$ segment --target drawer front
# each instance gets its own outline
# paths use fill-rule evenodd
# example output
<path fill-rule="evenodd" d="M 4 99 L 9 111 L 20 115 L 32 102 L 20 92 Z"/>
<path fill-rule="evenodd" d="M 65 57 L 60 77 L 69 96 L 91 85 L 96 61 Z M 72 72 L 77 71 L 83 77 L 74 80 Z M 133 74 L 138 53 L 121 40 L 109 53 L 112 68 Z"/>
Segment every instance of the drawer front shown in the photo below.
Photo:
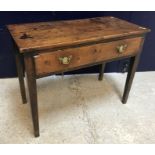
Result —
<path fill-rule="evenodd" d="M 131 39 L 127 39 L 106 43 L 102 43 L 88 46 L 84 46 L 76 48 L 73 48 L 62 50 L 52 52 L 48 51 L 35 56 L 34 58 L 36 69 L 36 74 L 38 75 L 42 75 L 53 72 L 66 71 L 69 69 L 79 67 L 84 65 L 91 64 L 103 61 L 121 57 L 128 56 L 136 54 L 136 52 L 138 52 L 142 38 L 135 38 Z"/>

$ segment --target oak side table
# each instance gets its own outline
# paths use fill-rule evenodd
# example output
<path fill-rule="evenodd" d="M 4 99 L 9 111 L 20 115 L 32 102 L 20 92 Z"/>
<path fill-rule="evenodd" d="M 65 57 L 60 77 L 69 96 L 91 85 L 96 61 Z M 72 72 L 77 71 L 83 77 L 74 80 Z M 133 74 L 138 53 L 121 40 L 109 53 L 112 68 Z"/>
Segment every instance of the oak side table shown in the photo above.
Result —
<path fill-rule="evenodd" d="M 105 66 L 106 62 L 126 58 L 130 58 L 130 64 L 126 81 L 122 102 L 126 103 L 132 83 L 137 66 L 144 41 L 146 33 L 150 31 L 149 29 L 139 26 L 117 18 L 113 17 L 98 17 L 94 18 L 75 20 L 62 21 L 48 22 L 32 23 L 24 24 L 15 24 L 7 26 L 12 38 L 16 60 L 17 69 L 20 87 L 21 94 L 23 103 L 27 102 L 25 90 L 24 79 L 25 72 L 27 76 L 28 89 L 30 100 L 34 130 L 34 134 L 37 138 L 39 135 L 38 104 L 37 98 L 36 79 L 58 73 L 62 73 L 68 71 L 95 65 L 99 65 L 100 67 L 99 80 L 102 80 Z"/>

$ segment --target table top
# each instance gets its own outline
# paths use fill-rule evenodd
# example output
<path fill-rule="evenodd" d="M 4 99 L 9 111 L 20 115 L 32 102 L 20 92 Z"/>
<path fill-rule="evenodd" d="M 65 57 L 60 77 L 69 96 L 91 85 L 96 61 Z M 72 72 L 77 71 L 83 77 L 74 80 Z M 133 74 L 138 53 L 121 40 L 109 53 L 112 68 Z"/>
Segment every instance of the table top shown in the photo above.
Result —
<path fill-rule="evenodd" d="M 74 20 L 54 21 L 50 22 L 28 23 L 24 24 L 19 24 L 7 25 L 7 27 L 16 43 L 21 53 L 30 52 L 37 50 L 49 49 L 64 46 L 64 47 L 74 45 L 104 40 L 114 38 L 134 35 L 138 35 L 146 33 L 150 31 L 149 29 L 128 22 L 114 17 L 97 17 L 95 18 L 82 19 Z"/>

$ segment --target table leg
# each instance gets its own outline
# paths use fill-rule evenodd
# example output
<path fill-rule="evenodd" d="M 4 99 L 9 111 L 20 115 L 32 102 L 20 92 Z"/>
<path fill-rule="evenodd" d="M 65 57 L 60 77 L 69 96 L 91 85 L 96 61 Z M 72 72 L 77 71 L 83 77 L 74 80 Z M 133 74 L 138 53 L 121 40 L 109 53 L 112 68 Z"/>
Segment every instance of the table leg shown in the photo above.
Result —
<path fill-rule="evenodd" d="M 18 76 L 19 81 L 20 89 L 21 94 L 23 103 L 27 103 L 26 94 L 24 80 L 24 69 L 20 54 L 16 53 L 15 58 L 16 56 L 16 64 Z"/>
<path fill-rule="evenodd" d="M 144 37 L 141 42 L 141 45 L 140 45 L 138 54 L 130 58 L 130 63 L 128 72 L 125 86 L 123 95 L 122 99 L 122 103 L 125 104 L 127 101 L 131 87 L 133 80 L 138 64 L 140 56 L 143 46 L 145 38 L 146 37 Z"/>
<path fill-rule="evenodd" d="M 38 137 L 39 135 L 39 127 L 38 112 L 37 94 L 37 87 L 36 82 L 35 71 L 33 57 L 29 56 L 25 56 L 24 58 L 26 71 L 27 76 L 27 80 L 29 93 L 31 108 L 32 117 L 34 129 L 34 133 L 35 137 Z"/>
<path fill-rule="evenodd" d="M 133 80 L 137 67 L 139 60 L 140 55 L 138 54 L 139 55 L 130 58 L 130 63 L 128 72 L 125 86 L 124 91 L 124 93 L 122 98 L 122 102 L 124 105 L 127 101 L 131 87 Z"/>
<path fill-rule="evenodd" d="M 105 68 L 106 63 L 102 63 L 100 66 L 100 71 L 98 79 L 99 80 L 101 81 L 103 78 L 103 76 Z"/>

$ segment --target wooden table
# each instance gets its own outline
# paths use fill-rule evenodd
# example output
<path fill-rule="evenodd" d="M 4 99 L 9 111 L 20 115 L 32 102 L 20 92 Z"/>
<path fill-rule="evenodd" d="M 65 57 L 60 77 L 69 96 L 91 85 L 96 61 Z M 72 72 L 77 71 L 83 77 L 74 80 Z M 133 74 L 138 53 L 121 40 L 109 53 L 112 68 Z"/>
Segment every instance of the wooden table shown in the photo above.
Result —
<path fill-rule="evenodd" d="M 95 18 L 76 20 L 63 21 L 20 24 L 8 25 L 7 27 L 12 37 L 14 45 L 14 49 L 16 57 L 16 61 L 20 87 L 23 103 L 27 102 L 25 90 L 24 79 L 24 73 L 26 72 L 31 107 L 33 123 L 34 127 L 34 133 L 36 137 L 39 136 L 38 104 L 37 98 L 36 79 L 50 75 L 95 65 L 100 65 L 99 80 L 102 80 L 105 66 L 106 62 L 108 62 L 129 57 L 130 59 L 130 64 L 126 81 L 122 102 L 126 103 L 137 66 L 144 41 L 146 33 L 150 31 L 149 29 L 133 24 L 123 20 L 118 19 L 114 17 L 99 17 Z"/>

